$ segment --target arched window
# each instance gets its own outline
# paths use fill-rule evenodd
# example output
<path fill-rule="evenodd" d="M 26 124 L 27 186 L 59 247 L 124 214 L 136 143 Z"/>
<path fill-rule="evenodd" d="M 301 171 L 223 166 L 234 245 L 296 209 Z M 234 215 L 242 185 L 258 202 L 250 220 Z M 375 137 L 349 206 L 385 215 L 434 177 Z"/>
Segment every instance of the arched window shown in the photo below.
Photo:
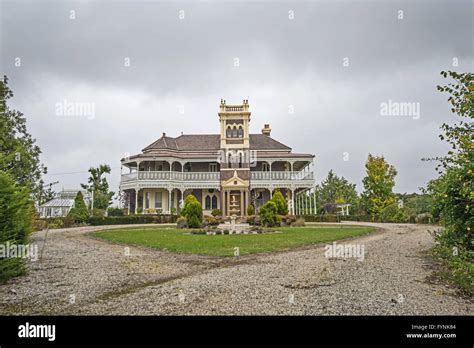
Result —
<path fill-rule="evenodd" d="M 243 128 L 241 127 L 239 127 L 238 132 L 238 136 L 239 138 L 243 138 Z"/>
<path fill-rule="evenodd" d="M 239 156 L 239 168 L 242 168 L 243 166 L 243 155 L 240 151 Z"/>
<path fill-rule="evenodd" d="M 212 198 L 212 209 L 217 209 L 217 197 L 214 195 Z"/>
<path fill-rule="evenodd" d="M 207 197 L 206 195 L 205 202 L 205 210 L 210 210 L 211 208 L 211 199 L 209 195 Z"/>
<path fill-rule="evenodd" d="M 238 136 L 238 131 L 236 127 L 235 125 L 232 131 L 232 137 L 237 138 Z"/>
<path fill-rule="evenodd" d="M 227 127 L 226 133 L 226 137 L 228 138 L 232 137 L 232 131 L 230 127 L 228 129 Z"/>

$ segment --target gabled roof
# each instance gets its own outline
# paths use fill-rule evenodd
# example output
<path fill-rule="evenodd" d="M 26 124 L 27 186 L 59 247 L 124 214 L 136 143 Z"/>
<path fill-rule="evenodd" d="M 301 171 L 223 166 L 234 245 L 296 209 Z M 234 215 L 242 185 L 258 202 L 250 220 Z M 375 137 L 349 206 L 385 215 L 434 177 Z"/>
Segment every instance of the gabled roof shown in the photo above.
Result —
<path fill-rule="evenodd" d="M 181 135 L 176 138 L 169 137 L 164 135 L 156 141 L 143 149 L 144 153 L 156 150 L 194 151 L 205 151 L 214 150 L 216 151 L 220 149 L 220 134 L 190 134 L 188 135 Z M 291 148 L 274 139 L 269 136 L 262 134 L 250 134 L 250 150 L 280 150 L 291 151 Z"/>

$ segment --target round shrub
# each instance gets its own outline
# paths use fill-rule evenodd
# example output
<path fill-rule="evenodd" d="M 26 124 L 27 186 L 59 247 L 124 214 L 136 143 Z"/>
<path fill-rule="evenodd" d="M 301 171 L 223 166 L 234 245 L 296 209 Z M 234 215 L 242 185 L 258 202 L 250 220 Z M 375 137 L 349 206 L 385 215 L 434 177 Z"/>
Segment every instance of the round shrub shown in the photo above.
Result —
<path fill-rule="evenodd" d="M 277 213 L 281 215 L 287 215 L 288 213 L 288 203 L 280 191 L 276 191 L 273 195 L 271 201 L 275 203 L 277 208 Z"/>
<path fill-rule="evenodd" d="M 277 205 L 272 201 L 271 200 L 266 203 L 260 208 L 260 213 L 261 223 L 262 225 L 271 227 L 274 226 L 278 223 L 278 219 L 277 215 L 278 211 Z"/>
<path fill-rule="evenodd" d="M 222 211 L 219 209 L 214 209 L 211 211 L 211 215 L 214 217 L 218 216 L 222 216 Z"/>

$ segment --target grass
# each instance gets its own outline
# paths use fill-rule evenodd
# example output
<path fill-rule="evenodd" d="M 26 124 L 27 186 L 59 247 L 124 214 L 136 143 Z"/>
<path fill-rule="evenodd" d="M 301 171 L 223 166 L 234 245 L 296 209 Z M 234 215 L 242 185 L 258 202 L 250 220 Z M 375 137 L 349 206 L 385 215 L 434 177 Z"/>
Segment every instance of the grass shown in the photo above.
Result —
<path fill-rule="evenodd" d="M 364 235 L 375 230 L 371 227 L 339 226 L 311 226 L 309 227 L 299 227 L 277 228 L 278 233 L 240 235 L 203 235 L 191 234 L 187 230 L 172 228 L 131 228 L 103 231 L 92 233 L 98 238 L 117 243 L 155 248 L 161 250 L 166 249 L 173 252 L 217 256 L 234 256 L 234 248 L 238 246 L 240 255 L 244 255 L 286 250 L 303 246 L 328 242 Z"/>

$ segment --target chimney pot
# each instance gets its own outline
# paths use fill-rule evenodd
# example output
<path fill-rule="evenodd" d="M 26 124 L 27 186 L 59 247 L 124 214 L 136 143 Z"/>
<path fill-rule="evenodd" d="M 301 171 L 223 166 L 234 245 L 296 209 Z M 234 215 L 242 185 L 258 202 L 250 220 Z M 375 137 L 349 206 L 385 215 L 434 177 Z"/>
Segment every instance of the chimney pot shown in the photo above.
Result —
<path fill-rule="evenodd" d="M 271 134 L 271 129 L 269 124 L 264 124 L 264 128 L 262 130 L 262 134 L 268 136 L 272 135 Z"/>
<path fill-rule="evenodd" d="M 163 137 L 166 137 L 166 133 L 164 131 L 162 134 Z"/>

